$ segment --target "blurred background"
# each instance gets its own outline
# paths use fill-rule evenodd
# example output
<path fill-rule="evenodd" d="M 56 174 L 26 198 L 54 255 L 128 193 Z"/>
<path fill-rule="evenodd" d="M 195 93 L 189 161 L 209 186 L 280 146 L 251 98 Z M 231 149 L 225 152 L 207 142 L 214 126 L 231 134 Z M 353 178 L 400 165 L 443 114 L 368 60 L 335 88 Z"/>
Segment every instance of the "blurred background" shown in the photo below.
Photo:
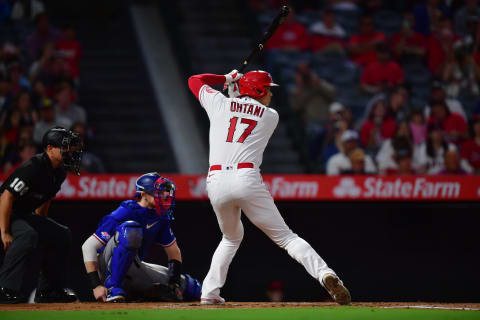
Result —
<path fill-rule="evenodd" d="M 131 179 L 142 173 L 156 171 L 173 176 L 180 186 L 174 229 L 185 259 L 185 271 L 202 280 L 220 236 L 215 217 L 205 196 L 203 176 L 208 168 L 208 117 L 187 88 L 188 76 L 199 73 L 224 74 L 240 66 L 283 4 L 292 7 L 291 13 L 247 70 L 261 69 L 269 71 L 280 87 L 274 90 L 272 105 L 280 114 L 280 122 L 265 152 L 262 168 L 288 224 L 311 244 L 339 274 L 352 292 L 353 301 L 480 301 L 479 250 L 480 146 L 480 2 L 476 0 L 389 1 L 385 0 L 306 0 L 302 1 L 252 0 L 165 1 L 143 0 L 56 1 L 50 0 L 0 0 L 0 177 L 4 178 L 38 151 L 42 135 L 53 126 L 60 125 L 80 133 L 86 146 L 81 177 L 69 177 L 50 215 L 73 230 L 76 251 L 71 252 L 71 286 L 83 300 L 91 299 L 81 258 L 80 245 L 94 231 L 99 220 L 131 195 Z M 223 294 L 227 300 L 287 300 L 318 301 L 328 299 L 318 283 L 311 280 L 306 272 L 245 219 L 246 236 L 233 265 Z M 162 250 L 152 253 L 151 262 L 166 263 Z M 301 182 L 310 181 L 316 185 L 302 194 Z"/>

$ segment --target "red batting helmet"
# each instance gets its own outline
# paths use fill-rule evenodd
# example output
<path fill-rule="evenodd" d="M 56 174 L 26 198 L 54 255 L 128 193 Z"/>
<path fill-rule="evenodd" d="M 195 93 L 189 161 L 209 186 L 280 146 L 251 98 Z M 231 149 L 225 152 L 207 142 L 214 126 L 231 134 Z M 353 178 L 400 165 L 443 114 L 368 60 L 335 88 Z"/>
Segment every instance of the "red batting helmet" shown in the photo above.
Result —
<path fill-rule="evenodd" d="M 273 82 L 271 75 L 267 72 L 259 70 L 255 70 L 246 73 L 239 81 L 239 90 L 241 95 L 246 95 L 251 97 L 257 99 L 264 97 L 267 93 L 266 87 L 275 86 L 279 86 Z"/>

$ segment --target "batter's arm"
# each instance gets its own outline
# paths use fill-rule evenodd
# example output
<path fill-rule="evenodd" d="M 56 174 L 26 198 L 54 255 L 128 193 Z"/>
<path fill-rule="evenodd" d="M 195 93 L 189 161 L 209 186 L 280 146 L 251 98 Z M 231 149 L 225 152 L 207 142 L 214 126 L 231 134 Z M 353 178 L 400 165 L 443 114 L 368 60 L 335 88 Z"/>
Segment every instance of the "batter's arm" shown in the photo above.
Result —
<path fill-rule="evenodd" d="M 199 97 L 200 89 L 205 85 L 213 86 L 216 85 L 223 84 L 225 83 L 227 79 L 225 75 L 207 74 L 198 74 L 200 75 L 195 75 L 190 77 L 188 81 L 188 84 L 190 89 L 197 99 L 199 99 Z"/>
<path fill-rule="evenodd" d="M 48 211 L 51 203 L 51 199 L 43 204 L 38 208 L 35 211 L 37 214 L 46 217 L 48 213 Z"/>
<path fill-rule="evenodd" d="M 4 190 L 0 198 L 0 225 L 1 237 L 4 247 L 4 249 L 6 252 L 13 241 L 13 237 L 10 232 L 10 218 L 14 199 L 14 195 L 8 190 Z"/>

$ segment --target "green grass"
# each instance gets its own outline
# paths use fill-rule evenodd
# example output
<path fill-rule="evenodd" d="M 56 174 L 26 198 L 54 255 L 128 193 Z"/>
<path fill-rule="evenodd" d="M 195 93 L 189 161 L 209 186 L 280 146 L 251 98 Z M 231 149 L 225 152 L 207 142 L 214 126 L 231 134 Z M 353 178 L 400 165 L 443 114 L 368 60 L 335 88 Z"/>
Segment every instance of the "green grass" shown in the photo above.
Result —
<path fill-rule="evenodd" d="M 480 319 L 480 312 L 474 311 L 436 310 L 394 309 L 387 309 L 356 307 L 327 308 L 323 307 L 309 307 L 305 308 L 281 308 L 259 309 L 213 309 L 179 310 L 144 309 L 136 310 L 102 310 L 80 311 L 22 311 L 0 312 L 0 319 L 5 320 L 77 320 L 81 319 L 94 320 L 131 320 L 135 319 L 144 320 L 182 320 L 191 319 L 220 320 L 246 319 L 250 320 L 261 319 L 283 320 L 332 319 L 338 320 L 351 319 L 359 320 L 366 319 L 372 320 L 381 319 L 419 320 L 438 319 Z"/>

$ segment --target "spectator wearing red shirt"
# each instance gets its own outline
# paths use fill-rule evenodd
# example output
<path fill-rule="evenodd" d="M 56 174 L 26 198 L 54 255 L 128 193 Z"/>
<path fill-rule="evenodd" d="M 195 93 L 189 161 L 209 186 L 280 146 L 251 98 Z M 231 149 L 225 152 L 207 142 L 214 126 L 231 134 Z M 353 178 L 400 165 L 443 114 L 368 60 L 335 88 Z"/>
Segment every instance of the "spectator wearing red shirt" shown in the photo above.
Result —
<path fill-rule="evenodd" d="M 446 17 L 442 17 L 439 22 L 438 26 L 430 35 L 427 40 L 427 60 L 428 66 L 435 77 L 443 78 L 443 74 L 448 61 L 452 61 L 454 58 L 454 44 L 461 38 L 453 32 L 451 21 Z"/>
<path fill-rule="evenodd" d="M 451 143 L 456 144 L 467 138 L 468 138 L 468 129 L 467 124 L 463 118 L 459 115 L 450 111 L 446 104 L 443 100 L 435 100 L 430 103 L 431 109 L 431 113 L 429 123 L 438 122 L 442 124 L 445 131 L 445 137 L 447 142 Z"/>
<path fill-rule="evenodd" d="M 344 53 L 344 50 L 346 34 L 345 30 L 335 21 L 335 15 L 332 10 L 326 9 L 323 13 L 323 20 L 312 24 L 310 28 L 312 47 L 313 52 L 336 51 L 342 54 Z"/>
<path fill-rule="evenodd" d="M 404 17 L 401 31 L 392 35 L 390 41 L 390 48 L 394 56 L 395 60 L 406 58 L 422 59 L 426 52 L 426 39 L 424 35 L 415 31 L 414 29 L 415 25 L 415 20 L 413 15 L 410 11 L 404 14 Z"/>
<path fill-rule="evenodd" d="M 462 146 L 460 156 L 462 160 L 462 168 L 467 169 L 465 170 L 469 172 L 473 172 L 476 174 L 480 174 L 480 115 L 476 115 L 474 119 L 472 131 L 473 131 L 473 138 L 465 142 Z"/>
<path fill-rule="evenodd" d="M 388 50 L 384 44 L 379 44 L 377 49 L 378 61 L 375 61 L 368 64 L 364 70 L 361 79 L 361 85 L 364 90 L 371 93 L 377 93 L 386 89 L 390 89 L 404 82 L 404 74 L 402 69 L 398 63 L 391 60 Z"/>
<path fill-rule="evenodd" d="M 310 40 L 309 35 L 305 27 L 301 24 L 295 21 L 295 14 L 293 10 L 291 10 L 290 13 L 282 24 L 278 28 L 274 34 L 267 43 L 265 47 L 268 50 L 277 50 L 298 51 L 307 50 L 310 46 Z"/>
<path fill-rule="evenodd" d="M 390 138 L 394 135 L 396 124 L 394 119 L 387 114 L 387 104 L 385 99 L 378 99 L 372 107 L 369 117 L 362 125 L 360 133 L 360 139 L 362 144 L 370 151 L 377 152 L 383 141 Z"/>
<path fill-rule="evenodd" d="M 63 38 L 56 43 L 56 49 L 64 58 L 70 70 L 70 75 L 72 79 L 77 79 L 79 75 L 79 62 L 81 58 L 82 54 L 82 47 L 79 41 L 76 40 L 76 35 L 75 28 L 71 25 L 67 25 L 63 30 Z"/>
<path fill-rule="evenodd" d="M 372 18 L 369 16 L 362 16 L 360 23 L 360 33 L 351 36 L 349 43 L 349 47 L 351 55 L 351 59 L 358 64 L 364 66 L 368 65 L 369 63 L 377 61 L 377 57 L 376 46 L 381 43 L 386 43 L 386 38 L 385 34 L 380 32 L 376 32 L 374 26 Z"/>

